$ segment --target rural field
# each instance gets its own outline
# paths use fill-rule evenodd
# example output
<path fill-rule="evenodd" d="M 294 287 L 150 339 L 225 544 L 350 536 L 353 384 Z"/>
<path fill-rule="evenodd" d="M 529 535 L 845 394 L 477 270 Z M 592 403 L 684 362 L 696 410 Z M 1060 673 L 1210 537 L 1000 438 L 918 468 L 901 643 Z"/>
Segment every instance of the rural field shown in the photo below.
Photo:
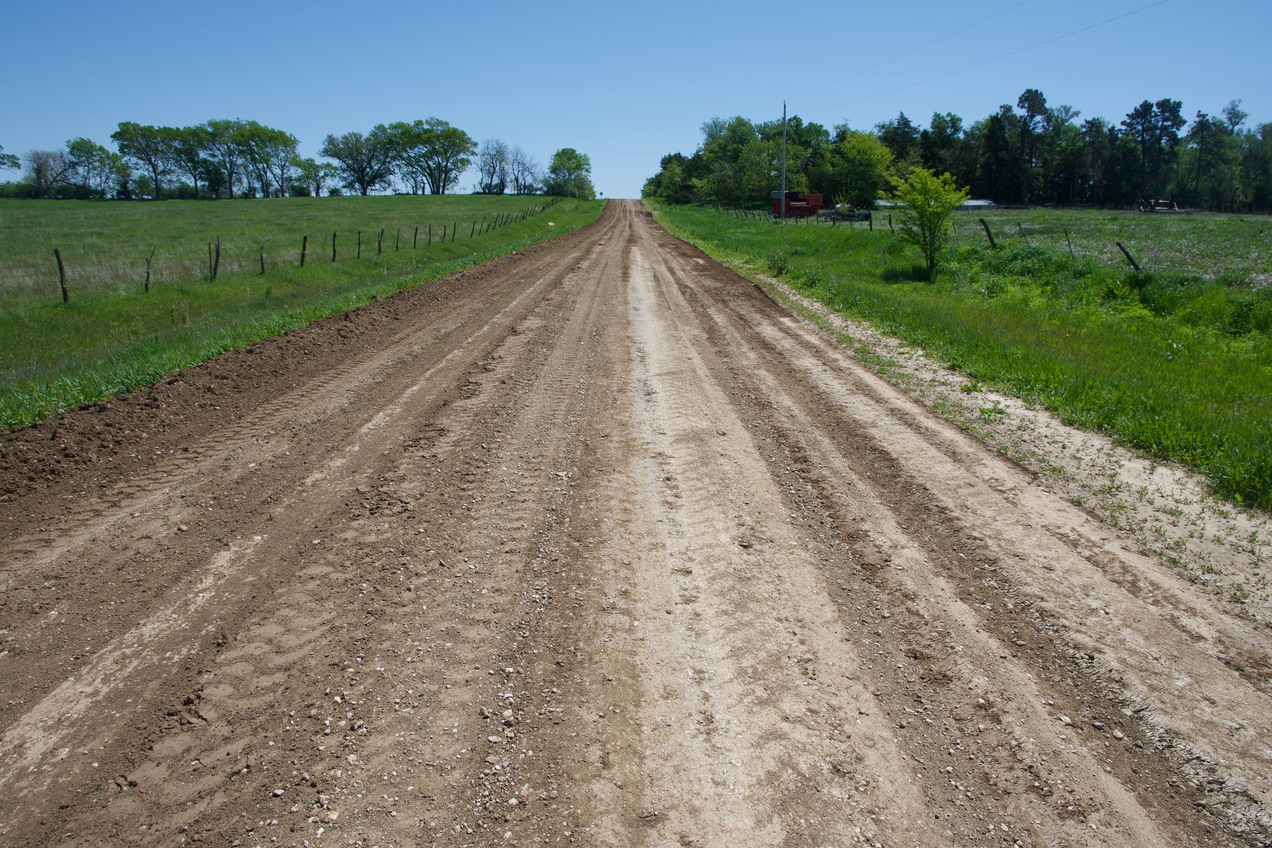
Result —
<path fill-rule="evenodd" d="M 545 241 L 528 229 L 556 209 L 523 219 L 516 253 L 348 301 L 319 322 L 243 346 L 121 397 L 91 401 L 0 439 L 0 826 L 3 845 L 1255 846 L 1272 844 L 1272 594 L 1266 585 L 1268 514 L 1236 505 L 1258 503 L 1258 427 L 1266 438 L 1265 260 L 1257 256 L 1196 298 L 1173 277 L 1215 264 L 1209 253 L 1169 269 L 1138 240 L 1150 276 L 1131 280 L 1102 255 L 1055 263 L 1069 222 L 992 219 L 1008 242 L 1013 221 L 1037 243 L 981 252 L 965 227 L 942 282 L 914 280 L 913 259 L 880 232 L 767 223 L 611 200 L 597 220 Z M 1100 417 L 1131 408 L 1097 376 L 1072 395 L 1054 375 L 1077 369 L 1025 358 L 1018 345 L 978 360 L 983 336 L 942 329 L 933 315 L 959 314 L 1044 343 L 1049 335 L 1128 363 L 1111 378 L 1152 399 L 1128 348 L 1105 348 L 1134 321 L 1175 396 L 1204 408 L 1208 383 L 1242 398 L 1219 463 L 1167 461 Z M 1158 428 L 1163 455 L 1193 440 L 1171 422 Z M 24 293 L 62 308 L 53 279 Z M 232 286 L 247 288 L 254 252 Z"/>
<path fill-rule="evenodd" d="M 0 426 L 30 423 L 63 410 L 149 384 L 169 372 L 348 309 L 581 226 L 599 215 L 600 204 L 538 197 L 452 196 L 398 196 L 394 197 L 290 198 L 285 201 L 114 203 L 0 201 L 0 299 Z M 68 301 L 63 303 L 55 251 L 62 256 Z"/>

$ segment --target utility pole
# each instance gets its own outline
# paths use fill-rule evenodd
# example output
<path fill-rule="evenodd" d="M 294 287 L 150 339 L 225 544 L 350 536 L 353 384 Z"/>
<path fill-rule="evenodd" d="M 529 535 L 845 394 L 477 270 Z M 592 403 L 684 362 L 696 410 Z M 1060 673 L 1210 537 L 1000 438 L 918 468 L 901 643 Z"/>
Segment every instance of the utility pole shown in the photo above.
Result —
<path fill-rule="evenodd" d="M 785 100 L 783 103 L 783 113 L 782 128 L 783 132 L 782 141 L 782 166 L 781 189 L 781 217 L 782 223 L 785 223 L 787 206 L 786 189 L 787 183 L 787 110 Z"/>

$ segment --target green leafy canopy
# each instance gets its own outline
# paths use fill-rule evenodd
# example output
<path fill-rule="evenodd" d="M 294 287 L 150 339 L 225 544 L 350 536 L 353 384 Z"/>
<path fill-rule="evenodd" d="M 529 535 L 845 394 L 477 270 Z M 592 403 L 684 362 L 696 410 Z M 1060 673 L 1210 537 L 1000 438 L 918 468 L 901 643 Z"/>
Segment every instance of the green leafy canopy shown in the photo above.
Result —
<path fill-rule="evenodd" d="M 914 168 L 903 178 L 894 178 L 891 200 L 900 206 L 898 217 L 900 238 L 918 247 L 923 254 L 929 281 L 934 273 L 939 253 L 948 245 L 952 237 L 949 217 L 969 196 L 967 191 L 957 186 L 952 176 L 947 173 L 938 176 L 928 169 Z"/>

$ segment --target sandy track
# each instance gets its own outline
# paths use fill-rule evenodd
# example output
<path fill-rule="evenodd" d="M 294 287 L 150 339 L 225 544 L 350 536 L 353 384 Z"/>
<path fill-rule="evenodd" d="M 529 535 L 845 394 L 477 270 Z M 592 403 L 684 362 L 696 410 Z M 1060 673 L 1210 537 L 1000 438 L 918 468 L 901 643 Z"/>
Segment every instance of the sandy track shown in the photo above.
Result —
<path fill-rule="evenodd" d="M 152 390 L 5 438 L 0 456 L 0 523 L 8 549 L 0 574 L 0 838 L 5 844 L 478 845 L 1256 845 L 1272 839 L 1272 677 L 1267 630 L 1229 611 L 973 438 L 935 418 L 738 277 L 668 236 L 625 201 L 589 229 L 179 376 Z"/>

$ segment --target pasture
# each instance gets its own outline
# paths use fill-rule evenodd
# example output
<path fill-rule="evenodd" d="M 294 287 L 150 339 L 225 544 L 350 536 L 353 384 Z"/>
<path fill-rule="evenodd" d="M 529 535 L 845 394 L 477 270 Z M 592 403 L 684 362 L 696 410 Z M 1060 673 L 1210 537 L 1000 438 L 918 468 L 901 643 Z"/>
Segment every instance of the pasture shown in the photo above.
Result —
<path fill-rule="evenodd" d="M 0 427 L 28 424 L 79 404 L 119 394 L 229 350 L 277 334 L 582 226 L 599 216 L 601 202 L 554 201 L 538 196 L 403 196 L 273 200 L 132 202 L 0 201 Z M 55 248 L 64 260 L 68 301 L 63 303 Z M 151 254 L 149 292 L 146 288 L 147 259 Z M 307 235 L 308 245 L 303 268 L 300 255 Z"/>

